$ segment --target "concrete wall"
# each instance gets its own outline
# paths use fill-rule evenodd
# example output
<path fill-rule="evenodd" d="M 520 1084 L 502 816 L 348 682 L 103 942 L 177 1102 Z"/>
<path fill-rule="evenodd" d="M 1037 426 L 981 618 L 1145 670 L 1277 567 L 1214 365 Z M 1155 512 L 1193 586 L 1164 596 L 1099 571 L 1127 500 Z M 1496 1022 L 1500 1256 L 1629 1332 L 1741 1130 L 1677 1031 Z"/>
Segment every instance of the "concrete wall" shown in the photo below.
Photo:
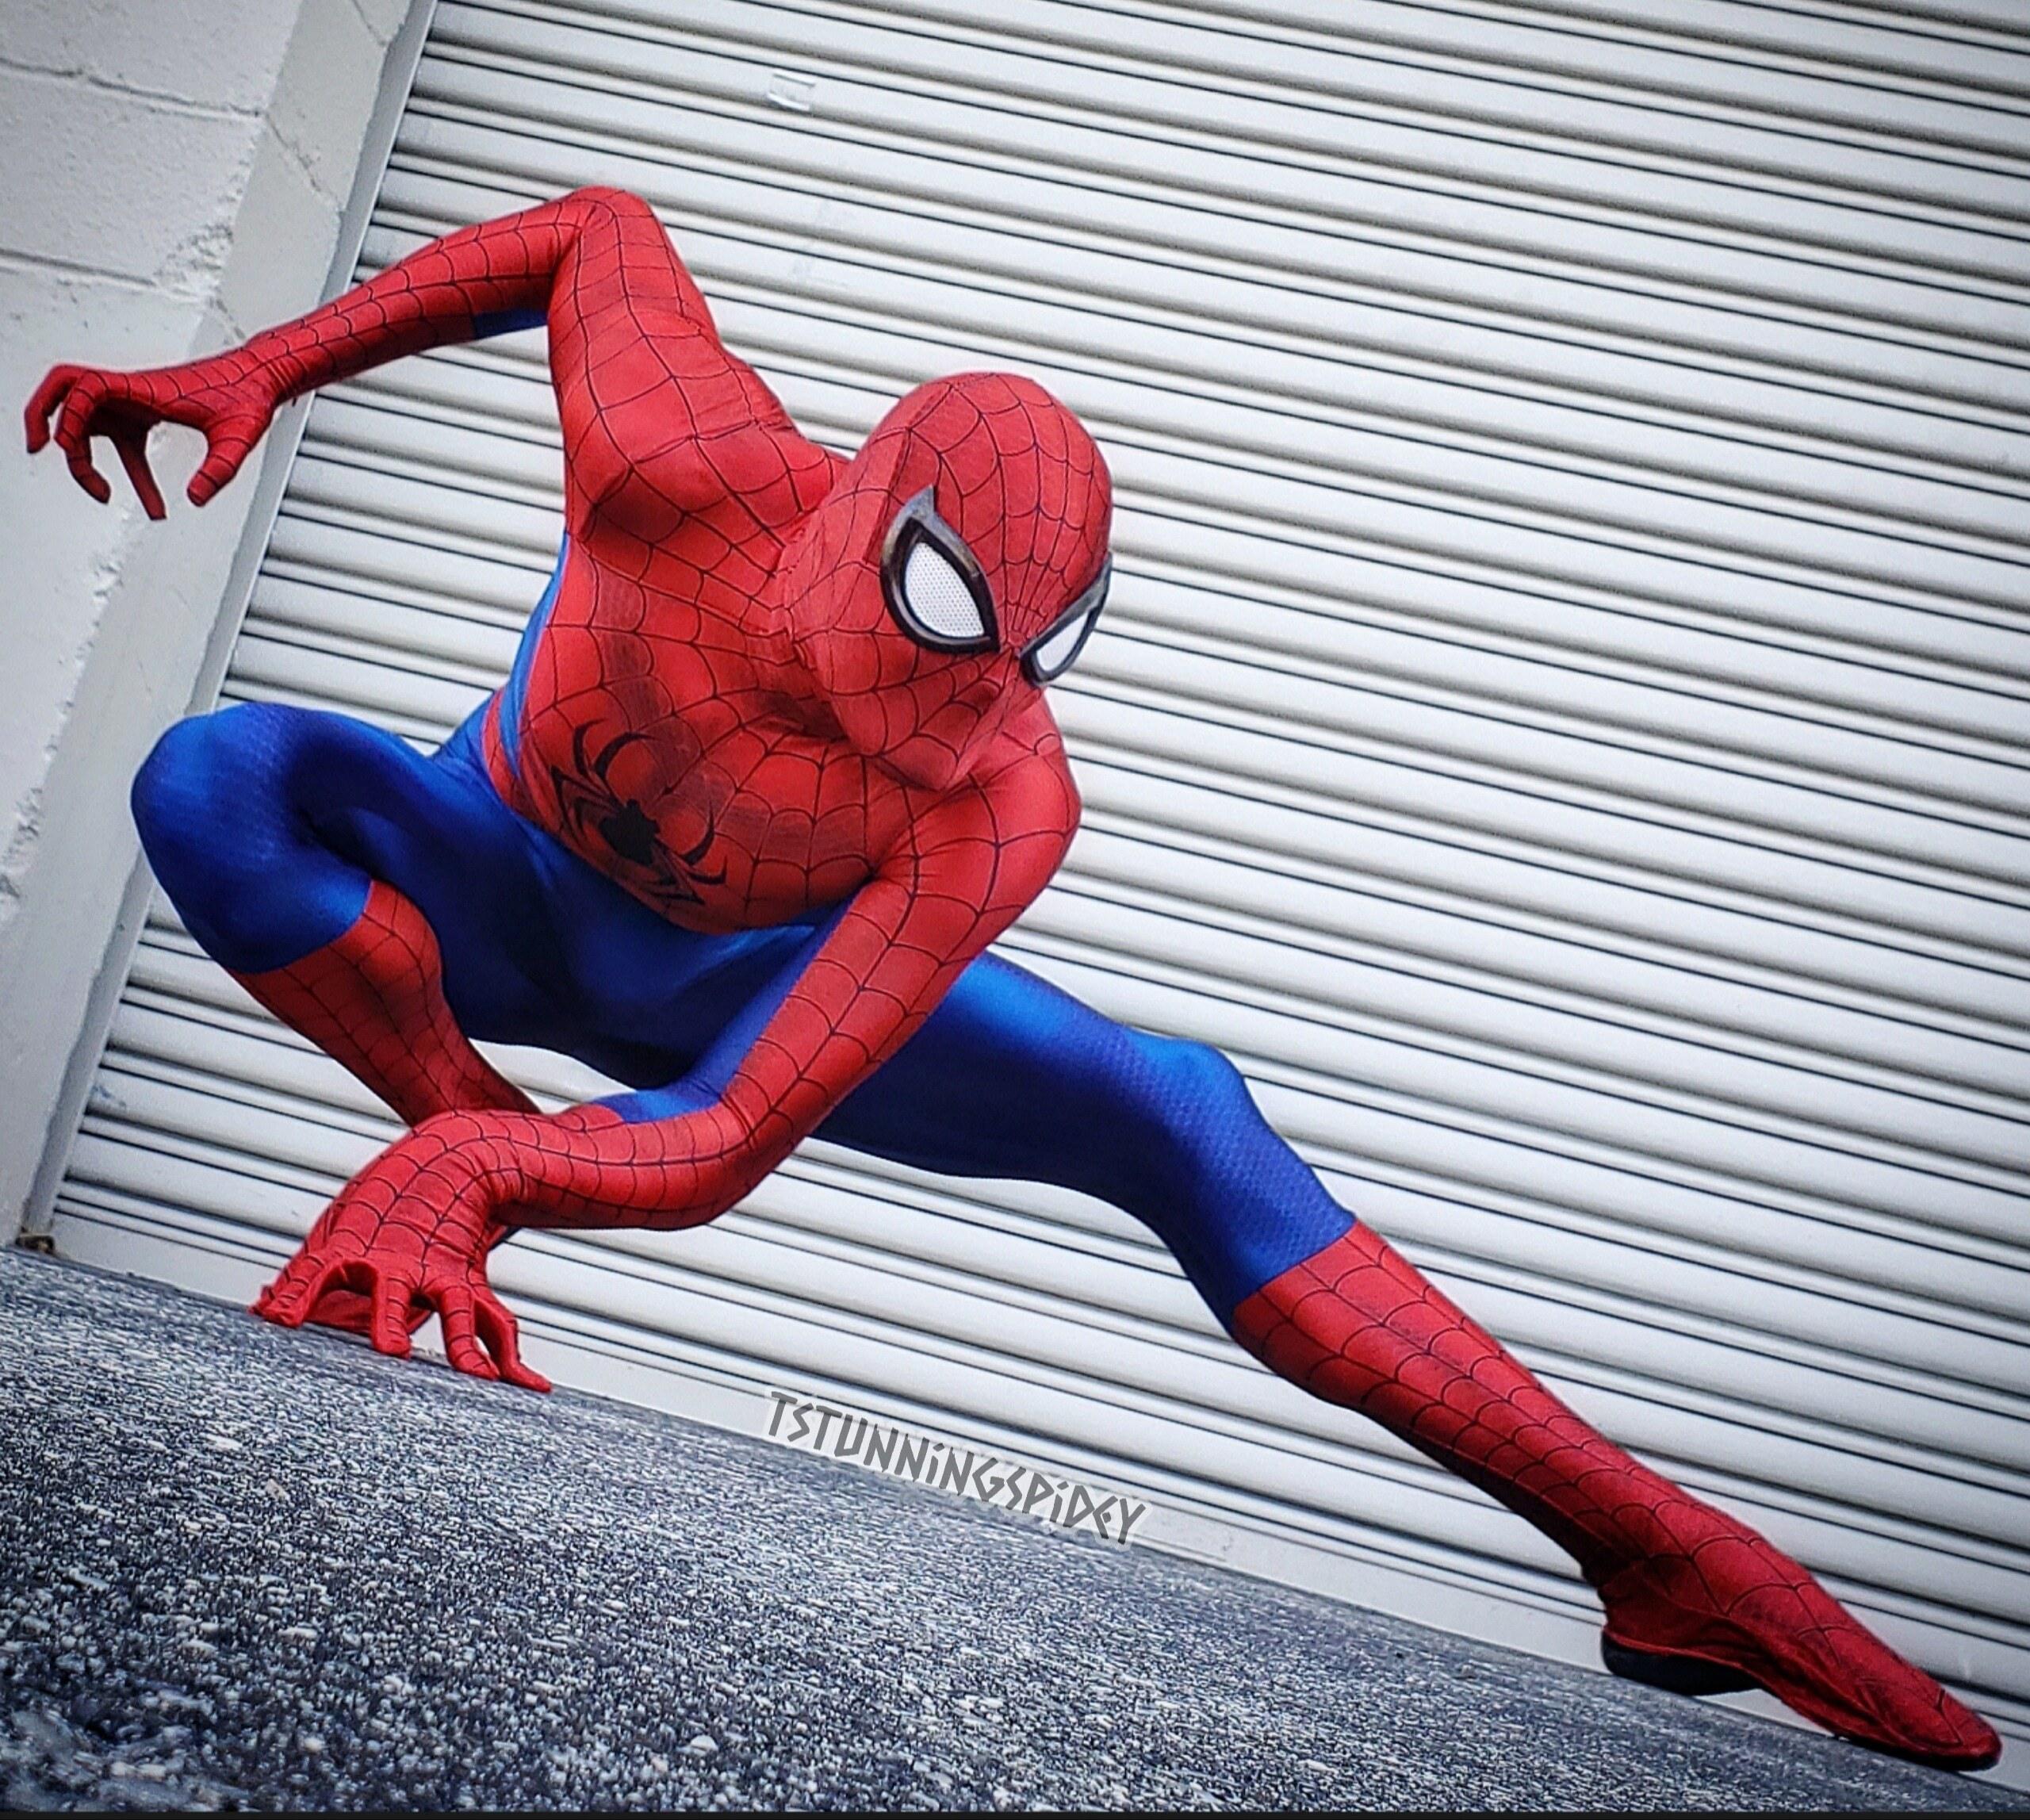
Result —
<path fill-rule="evenodd" d="M 45 369 L 59 359 L 116 366 L 160 366 L 219 347 L 312 305 L 324 291 L 380 94 L 413 0 L 10 0 L 0 10 L 0 400 L 12 422 Z M 202 446 L 193 432 L 160 431 L 151 451 L 171 512 L 167 524 L 148 523 L 109 452 L 99 462 L 116 489 L 112 507 L 97 505 L 77 488 L 54 450 L 29 462 L 14 431 L 0 446 L 0 1243 L 11 1240 L 41 1163 L 99 974 L 139 911 L 138 848 L 125 806 L 126 783 L 159 730 L 189 711 L 222 641 L 221 615 L 262 477 L 259 457 L 201 513 L 181 496 Z"/>

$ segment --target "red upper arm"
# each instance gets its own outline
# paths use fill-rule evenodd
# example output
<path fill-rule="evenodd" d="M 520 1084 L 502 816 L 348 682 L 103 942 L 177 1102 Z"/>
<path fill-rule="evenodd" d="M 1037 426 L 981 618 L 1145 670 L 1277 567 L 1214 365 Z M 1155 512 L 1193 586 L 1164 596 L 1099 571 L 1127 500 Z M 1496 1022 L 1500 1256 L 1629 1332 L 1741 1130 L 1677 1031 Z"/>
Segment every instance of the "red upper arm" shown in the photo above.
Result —
<path fill-rule="evenodd" d="M 831 458 L 805 439 L 764 381 L 721 342 L 708 307 L 656 215 L 641 199 L 615 190 L 588 190 L 571 198 L 581 216 L 572 245 L 557 271 L 548 308 L 551 362 L 566 455 L 567 508 L 575 529 L 595 518 L 649 542 L 666 540 L 682 520 L 731 498 L 773 520 L 768 492 L 799 474 L 822 469 L 829 481 Z M 784 522 L 802 507 L 801 496 L 785 492 L 780 515 Z"/>

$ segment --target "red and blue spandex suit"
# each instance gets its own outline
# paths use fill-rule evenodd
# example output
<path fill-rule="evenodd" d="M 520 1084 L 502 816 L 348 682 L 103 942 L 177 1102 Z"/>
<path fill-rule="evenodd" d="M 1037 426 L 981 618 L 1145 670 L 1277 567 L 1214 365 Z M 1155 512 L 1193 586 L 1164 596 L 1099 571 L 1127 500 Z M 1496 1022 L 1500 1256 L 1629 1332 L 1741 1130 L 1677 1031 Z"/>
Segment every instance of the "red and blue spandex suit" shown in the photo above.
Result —
<path fill-rule="evenodd" d="M 201 428 L 209 447 L 189 493 L 200 504 L 232 476 L 281 400 L 408 352 L 546 323 L 566 457 L 565 543 L 506 685 L 432 757 L 346 717 L 266 705 L 232 707 L 171 728 L 136 780 L 135 811 L 155 871 L 194 936 L 260 1001 L 369 1083 L 414 1128 L 348 1183 L 257 1306 L 271 1320 L 350 1325 L 394 1354 L 433 1308 L 459 1370 L 536 1385 L 484 1271 L 488 1247 L 516 1227 L 691 1226 L 740 1200 L 807 1134 L 948 1174 L 1046 1181 L 1105 1198 L 1159 1233 L 1228 1331 L 1277 1373 L 1373 1418 L 1523 1515 L 1572 1554 L 1603 1600 L 1611 1665 L 1694 1692 L 1758 1682 L 1831 1729 L 1880 1747 L 1963 1767 L 1997 1750 L 1986 1726 L 1860 1627 L 1794 1562 L 1606 1442 L 1342 1207 L 1262 1120 L 1234 1067 L 1213 1051 L 1124 1029 L 985 949 L 1052 877 L 1076 826 L 1078 802 L 1044 686 L 1076 656 L 1105 596 L 1111 492 L 1101 454 L 1071 413 L 1026 379 L 966 374 L 911 392 L 847 462 L 804 439 L 754 372 L 722 345 L 704 301 L 645 204 L 590 190 L 439 240 L 306 318 L 192 366 L 134 374 L 59 367 L 29 405 L 30 448 L 55 438 L 85 488 L 107 499 L 90 442 L 109 439 L 151 515 L 163 512 L 144 445 L 162 420 Z M 478 1056 L 473 1038 L 543 1045 L 577 1056 L 633 1090 L 546 1117 Z"/>

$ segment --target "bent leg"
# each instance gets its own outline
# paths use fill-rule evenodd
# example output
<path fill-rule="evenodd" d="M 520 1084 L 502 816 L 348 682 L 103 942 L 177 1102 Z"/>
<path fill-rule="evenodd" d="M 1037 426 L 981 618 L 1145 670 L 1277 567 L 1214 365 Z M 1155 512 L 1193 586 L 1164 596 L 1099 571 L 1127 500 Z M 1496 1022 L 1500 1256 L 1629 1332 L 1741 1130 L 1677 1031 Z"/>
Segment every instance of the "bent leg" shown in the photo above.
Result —
<path fill-rule="evenodd" d="M 135 780 L 132 807 L 151 864 L 193 935 L 263 1006 L 338 1060 L 412 1125 L 440 1112 L 486 1108 L 533 1111 L 532 1104 L 474 1050 L 446 994 L 445 946 L 452 946 L 468 1004 L 504 1025 L 531 1016 L 534 1003 L 501 924 L 533 902 L 527 864 L 518 860 L 506 812 L 454 767 L 423 760 L 389 735 L 335 715 L 262 704 L 234 708 L 181 722 L 164 734 Z M 504 1370 L 520 1382 L 541 1382 L 518 1362 L 511 1320 L 488 1297 L 446 1320 L 446 1347 L 466 1370 L 484 1367 L 474 1330 L 483 1328 Z M 319 1295 L 303 1318 L 351 1331 L 370 1330 L 369 1300 L 341 1278 Z M 270 1311 L 272 1288 L 255 1303 L 255 1312 Z M 412 1329 L 427 1317 L 412 1308 Z"/>
<path fill-rule="evenodd" d="M 1963 1768 L 1991 1761 L 2000 1745 L 1986 1724 L 1865 1630 L 1800 1567 L 1745 1526 L 1685 1492 L 1602 1437 L 1374 1232 L 1346 1213 L 1261 1117 L 1236 1070 L 1212 1051 L 1126 1030 L 1009 964 L 991 956 L 974 964 L 917 1036 L 834 1114 L 823 1133 L 857 1148 L 946 1173 L 1036 1179 L 1095 1194 L 1139 1218 L 1166 1240 L 1224 1325 L 1266 1366 L 1316 1395 L 1364 1413 L 1522 1515 L 1574 1557 L 1606 1607 L 1603 1653 L 1617 1671 L 1695 1692 L 1759 1684 L 1831 1730 L 1878 1747 Z"/>
<path fill-rule="evenodd" d="M 473 721 L 428 759 L 381 731 L 342 716 L 262 704 L 190 720 L 166 734 L 135 783 L 134 810 L 156 872 L 196 938 L 264 1004 L 339 1060 L 414 1125 L 438 1116 L 535 1110 L 473 1047 L 473 1037 L 544 1045 L 645 1086 L 678 1078 L 809 936 L 799 927 L 712 939 L 668 923 L 504 807 L 477 758 Z M 368 1301 L 390 1259 L 366 1259 L 333 1205 L 256 1309 L 290 1324 L 305 1318 L 369 1332 L 385 1351 L 406 1351 L 393 1311 Z M 454 1363 L 490 1375 L 473 1339 L 476 1319 L 508 1376 L 534 1381 L 514 1359 L 511 1321 L 470 1259 L 459 1287 L 441 1303 Z M 481 1253 L 516 1224 L 511 1208 L 471 1235 Z M 427 1317 L 425 1301 L 404 1302 L 410 1328 Z M 393 1250 L 412 1253 L 423 1240 L 405 1228 Z"/>
<path fill-rule="evenodd" d="M 472 1048 L 446 994 L 445 944 L 460 964 L 465 998 L 505 1021 L 532 1002 L 527 983 L 501 948 L 501 909 L 531 895 L 511 836 L 461 777 L 375 730 L 336 715 L 260 703 L 228 709 L 170 727 L 142 768 L 133 787 L 133 811 L 155 873 L 194 937 L 268 1009 L 334 1056 L 412 1125 L 444 1109 L 530 1106 Z"/>

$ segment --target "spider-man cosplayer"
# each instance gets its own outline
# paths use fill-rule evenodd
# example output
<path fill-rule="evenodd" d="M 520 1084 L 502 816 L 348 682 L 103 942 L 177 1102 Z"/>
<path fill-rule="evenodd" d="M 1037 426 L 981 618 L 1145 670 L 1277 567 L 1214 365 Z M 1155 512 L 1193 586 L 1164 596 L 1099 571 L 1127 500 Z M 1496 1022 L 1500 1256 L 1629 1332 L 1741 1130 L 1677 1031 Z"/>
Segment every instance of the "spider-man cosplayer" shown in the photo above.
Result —
<path fill-rule="evenodd" d="M 1076 826 L 1079 803 L 1043 688 L 1077 657 L 1106 592 L 1111 489 L 1101 454 L 1072 413 L 1027 379 L 972 373 L 922 385 L 894 406 L 849 462 L 808 442 L 754 372 L 721 345 L 706 305 L 649 207 L 625 193 L 592 189 L 433 243 L 325 308 L 215 358 L 139 374 L 59 367 L 28 407 L 30 450 L 55 438 L 86 490 L 109 498 L 88 445 L 108 436 L 151 516 L 163 512 L 144 446 L 158 421 L 194 425 L 209 444 L 188 496 L 201 504 L 231 478 L 282 401 L 409 352 L 546 322 L 566 460 L 563 553 L 504 688 L 431 757 L 349 718 L 268 705 L 239 706 L 173 726 L 140 772 L 133 802 L 148 856 L 193 935 L 266 1006 L 342 1062 L 415 1128 L 348 1183 L 255 1306 L 270 1320 L 350 1327 L 394 1354 L 434 1308 L 458 1370 L 541 1388 L 484 1273 L 488 1247 L 519 1226 L 682 1228 L 714 1219 L 811 1134 L 936 1171 L 1052 1182 L 1109 1200 L 1160 1234 L 1229 1331 L 1277 1373 L 1371 1417 L 1519 1513 L 1572 1555 L 1605 1606 L 1604 1654 L 1616 1671 L 1691 1692 L 1761 1685 L 1836 1733 L 1940 1765 L 1980 1767 L 1999 1754 L 1993 1730 L 1861 1627 L 1794 1562 L 1603 1439 L 1323 1190 L 1213 1051 L 1124 1029 L 986 950 L 1053 876 Z M 474 1051 L 471 1038 L 546 1046 L 580 1058 L 634 1090 L 546 1117 Z"/>

